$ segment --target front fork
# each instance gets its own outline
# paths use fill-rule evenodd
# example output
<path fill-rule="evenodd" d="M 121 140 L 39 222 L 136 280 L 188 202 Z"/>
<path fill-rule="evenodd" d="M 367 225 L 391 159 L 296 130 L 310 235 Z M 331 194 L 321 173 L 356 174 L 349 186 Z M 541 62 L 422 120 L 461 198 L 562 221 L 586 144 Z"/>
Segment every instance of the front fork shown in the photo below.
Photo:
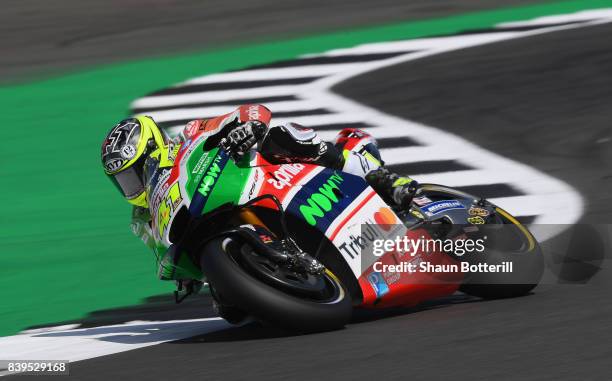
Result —
<path fill-rule="evenodd" d="M 195 294 L 200 291 L 205 282 L 203 275 L 200 270 L 195 268 L 188 255 L 183 252 L 179 252 L 179 248 L 174 244 L 168 249 L 160 266 L 160 279 L 165 280 L 175 279 L 177 288 L 174 292 L 175 303 L 179 304 L 189 296 Z M 259 229 L 261 233 L 258 238 L 251 238 L 261 240 L 264 244 L 278 239 L 277 237 L 255 213 L 250 208 L 246 207 L 239 210 L 238 217 L 238 225 L 246 224 Z M 276 255 L 275 260 L 286 260 L 286 258 L 280 258 Z"/>
<path fill-rule="evenodd" d="M 239 227 L 227 233 L 241 238 L 250 243 L 257 253 L 273 261 L 298 271 L 302 271 L 314 274 L 322 274 L 326 269 L 320 262 L 307 253 L 300 249 L 291 237 L 285 237 L 281 238 L 270 229 L 266 225 L 250 207 L 242 207 L 237 214 Z M 188 256 L 178 252 L 180 250 L 173 244 L 169 249 L 166 257 L 174 263 L 178 271 L 174 270 L 175 280 L 177 277 L 177 289 L 174 293 L 176 303 L 182 302 L 186 297 L 199 291 L 203 283 L 203 275 L 199 277 L 188 276 L 179 278 L 180 275 L 195 275 L 193 271 L 181 271 L 179 275 L 181 261 L 187 261 L 191 262 Z M 202 272 L 198 270 L 198 275 Z"/>
<path fill-rule="evenodd" d="M 262 243 L 266 245 L 265 247 L 258 243 L 255 245 L 260 247 L 259 253 L 269 259 L 282 264 L 314 274 L 320 274 L 326 269 L 321 263 L 307 253 L 300 249 L 296 242 L 290 237 L 283 237 L 282 239 L 271 230 L 266 225 L 250 208 L 246 207 L 240 210 L 239 217 L 241 221 L 254 227 Z"/>

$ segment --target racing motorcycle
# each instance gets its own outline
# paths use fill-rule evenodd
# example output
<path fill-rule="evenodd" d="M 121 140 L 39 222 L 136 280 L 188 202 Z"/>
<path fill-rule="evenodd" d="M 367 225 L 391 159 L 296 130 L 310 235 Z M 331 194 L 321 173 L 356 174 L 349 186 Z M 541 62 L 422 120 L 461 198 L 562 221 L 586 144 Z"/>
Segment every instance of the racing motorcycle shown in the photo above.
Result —
<path fill-rule="evenodd" d="M 484 298 L 512 297 L 527 294 L 538 284 L 543 272 L 543 257 L 538 243 L 530 232 L 506 211 L 488 201 L 442 185 L 421 184 L 409 208 L 400 209 L 389 206 L 361 177 L 307 163 L 271 164 L 255 151 L 235 162 L 223 149 L 208 144 L 206 137 L 194 137 L 181 145 L 172 168 L 156 173 L 155 188 L 149 190 L 149 202 L 161 278 L 178 280 L 177 302 L 192 293 L 198 284 L 207 283 L 219 314 L 231 323 L 239 323 L 247 317 L 293 330 L 314 331 L 340 328 L 349 321 L 354 307 L 383 308 L 416 305 L 424 301 L 453 294 L 457 291 Z M 460 255 L 448 250 L 437 250 L 439 255 L 429 255 L 426 262 L 435 269 L 465 263 L 469 265 L 512 263 L 513 272 L 388 272 L 380 269 L 381 263 L 418 265 L 429 253 L 410 254 L 392 249 L 381 255 L 369 255 L 377 239 L 400 236 L 450 240 L 488 239 L 486 251 L 477 256 Z"/>

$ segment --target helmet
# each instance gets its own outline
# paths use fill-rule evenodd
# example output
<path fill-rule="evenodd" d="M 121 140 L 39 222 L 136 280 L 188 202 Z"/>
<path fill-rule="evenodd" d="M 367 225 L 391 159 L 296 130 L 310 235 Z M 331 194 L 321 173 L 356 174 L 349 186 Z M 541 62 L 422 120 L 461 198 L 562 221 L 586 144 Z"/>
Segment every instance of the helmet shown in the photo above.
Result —
<path fill-rule="evenodd" d="M 169 140 L 167 136 L 157 125 L 150 116 L 138 116 L 123 120 L 113 127 L 106 137 L 102 145 L 101 154 L 102 163 L 106 174 L 130 204 L 147 208 L 147 203 L 143 170 L 146 159 L 150 157 L 158 158 L 160 167 L 172 166 L 169 156 Z"/>

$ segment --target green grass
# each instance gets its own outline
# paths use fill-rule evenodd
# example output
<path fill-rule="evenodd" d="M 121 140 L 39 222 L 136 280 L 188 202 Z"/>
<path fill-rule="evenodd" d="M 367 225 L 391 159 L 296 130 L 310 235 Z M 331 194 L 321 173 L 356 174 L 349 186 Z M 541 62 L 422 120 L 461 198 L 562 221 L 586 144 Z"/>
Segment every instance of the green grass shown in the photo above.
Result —
<path fill-rule="evenodd" d="M 121 199 L 102 172 L 99 160 L 100 144 L 107 130 L 126 114 L 131 101 L 149 92 L 191 77 L 318 52 L 370 42 L 415 38 L 429 35 L 455 32 L 468 28 L 482 28 L 501 22 L 527 19 L 544 15 L 612 6 L 611 0 L 580 0 L 487 11 L 449 17 L 350 30 L 283 41 L 279 41 L 116 64 L 41 81 L 0 88 L 1 124 L 4 138 L 0 155 L 4 207 L 1 221 L 0 286 L 3 296 L 0 306 L 0 335 L 12 334 L 31 325 L 74 319 L 94 310 L 139 303 L 144 297 L 169 291 L 173 285 L 156 280 L 154 256 L 129 232 L 129 206 Z"/>

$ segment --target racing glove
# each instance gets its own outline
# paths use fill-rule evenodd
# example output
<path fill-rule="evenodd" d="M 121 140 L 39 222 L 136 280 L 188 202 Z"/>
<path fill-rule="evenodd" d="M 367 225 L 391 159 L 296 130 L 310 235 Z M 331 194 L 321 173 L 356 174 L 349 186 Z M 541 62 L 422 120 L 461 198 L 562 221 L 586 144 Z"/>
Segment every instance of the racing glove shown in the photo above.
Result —
<path fill-rule="evenodd" d="M 154 240 L 152 230 L 150 225 L 151 217 L 148 209 L 136 206 L 135 206 L 132 211 L 131 225 L 130 226 L 133 234 L 140 238 L 146 246 L 152 249 L 154 246 Z"/>
<path fill-rule="evenodd" d="M 249 121 L 234 128 L 221 140 L 219 144 L 222 149 L 227 152 L 234 161 L 240 160 L 265 134 L 267 129 L 266 124 L 258 121 Z"/>

